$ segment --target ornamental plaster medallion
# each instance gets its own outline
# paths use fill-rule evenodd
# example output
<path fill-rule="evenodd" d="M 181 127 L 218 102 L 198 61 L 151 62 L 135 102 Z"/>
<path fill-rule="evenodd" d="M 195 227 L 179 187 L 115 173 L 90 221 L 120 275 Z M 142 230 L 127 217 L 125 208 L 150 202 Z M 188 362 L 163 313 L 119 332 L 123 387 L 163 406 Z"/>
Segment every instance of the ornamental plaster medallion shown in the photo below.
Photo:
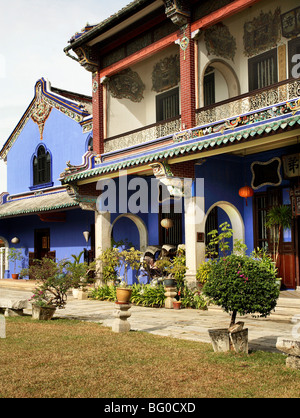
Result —
<path fill-rule="evenodd" d="M 40 139 L 43 140 L 43 132 L 45 123 L 50 114 L 52 107 L 44 101 L 42 95 L 42 90 L 41 92 L 42 87 L 40 83 L 39 83 L 36 88 L 36 100 L 31 112 L 31 117 L 34 122 L 37 123 L 39 129 L 40 135 Z"/>
<path fill-rule="evenodd" d="M 218 23 L 205 31 L 204 37 L 207 50 L 209 55 L 213 55 L 225 58 L 226 59 L 230 59 L 233 61 L 237 47 L 236 46 L 236 42 L 235 38 L 231 35 L 229 30 L 227 26 L 222 23 Z"/>
<path fill-rule="evenodd" d="M 175 86 L 177 86 L 180 80 L 180 63 L 179 54 L 174 56 L 166 57 L 158 62 L 154 67 L 152 75 L 152 90 L 156 92 L 162 92 Z"/>
<path fill-rule="evenodd" d="M 92 89 L 93 93 L 96 93 L 98 89 L 98 82 L 95 80 L 93 83 L 93 88 Z"/>
<path fill-rule="evenodd" d="M 268 13 L 264 13 L 261 11 L 260 15 L 252 20 L 245 23 L 244 26 L 244 51 L 245 55 L 249 57 L 260 53 L 266 50 L 271 48 L 276 47 L 278 41 L 280 37 L 280 9 L 281 8 L 277 7 L 273 14 L 270 10 Z"/>
<path fill-rule="evenodd" d="M 109 89 L 111 93 L 113 98 L 121 99 L 125 98 L 130 100 L 134 102 L 141 102 L 143 98 L 143 93 L 145 89 L 145 86 L 137 72 L 135 72 L 130 69 L 127 69 L 111 77 L 109 81 Z"/>

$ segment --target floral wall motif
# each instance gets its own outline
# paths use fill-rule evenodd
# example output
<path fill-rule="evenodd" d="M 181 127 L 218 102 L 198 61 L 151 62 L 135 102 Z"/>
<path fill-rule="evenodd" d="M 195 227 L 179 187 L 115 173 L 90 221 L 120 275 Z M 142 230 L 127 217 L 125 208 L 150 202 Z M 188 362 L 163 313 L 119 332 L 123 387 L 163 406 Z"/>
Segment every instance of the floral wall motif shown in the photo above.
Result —
<path fill-rule="evenodd" d="M 266 50 L 271 48 L 276 47 L 278 41 L 280 37 L 280 9 L 279 7 L 275 9 L 273 14 L 270 10 L 268 13 L 264 13 L 261 11 L 260 15 L 252 20 L 245 23 L 244 26 L 244 51 L 245 55 L 249 57 L 260 53 Z"/>
<path fill-rule="evenodd" d="M 161 60 L 154 66 L 152 76 L 152 90 L 156 92 L 162 92 L 175 86 L 179 83 L 180 79 L 180 62 L 179 55 L 172 56 L 166 57 Z"/>
<path fill-rule="evenodd" d="M 143 93 L 145 89 L 145 86 L 137 72 L 135 72 L 130 69 L 127 69 L 111 77 L 109 81 L 109 89 L 111 93 L 113 98 L 121 99 L 125 98 L 130 100 L 134 102 L 141 102 L 143 99 Z"/>
<path fill-rule="evenodd" d="M 231 35 L 229 30 L 227 26 L 222 23 L 219 23 L 209 28 L 205 31 L 204 38 L 207 50 L 209 55 L 214 55 L 228 59 L 234 60 L 234 58 L 237 47 L 236 46 L 236 42 L 235 38 Z"/>
<path fill-rule="evenodd" d="M 38 125 L 40 133 L 40 138 L 42 141 L 43 137 L 43 132 L 45 123 L 52 109 L 50 105 L 44 102 L 42 95 L 42 87 L 40 83 L 39 83 L 36 88 L 36 101 L 34 105 L 31 113 L 31 117 L 34 122 Z"/>

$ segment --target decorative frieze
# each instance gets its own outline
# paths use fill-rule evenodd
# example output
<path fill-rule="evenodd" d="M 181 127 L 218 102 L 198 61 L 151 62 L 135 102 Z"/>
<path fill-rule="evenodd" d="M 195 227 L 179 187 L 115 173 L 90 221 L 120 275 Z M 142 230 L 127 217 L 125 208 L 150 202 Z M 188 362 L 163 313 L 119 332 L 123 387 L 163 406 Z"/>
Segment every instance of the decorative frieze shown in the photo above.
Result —
<path fill-rule="evenodd" d="M 109 89 L 111 93 L 113 98 L 121 99 L 125 98 L 130 100 L 134 102 L 141 102 L 143 98 L 143 93 L 145 89 L 145 86 L 137 72 L 135 72 L 128 68 L 117 74 L 109 78 Z"/>
<path fill-rule="evenodd" d="M 280 9 L 279 7 L 275 9 L 274 14 L 270 11 L 266 13 L 261 12 L 259 16 L 249 21 L 244 24 L 244 52 L 246 56 L 250 57 L 258 54 L 266 50 L 276 47 L 276 46 L 281 34 L 280 31 Z"/>
<path fill-rule="evenodd" d="M 233 60 L 234 58 L 237 47 L 236 46 L 236 41 L 234 37 L 230 33 L 228 27 L 221 22 L 205 30 L 204 37 L 205 42 L 208 54 L 209 55 L 213 55 L 227 59 Z"/>
<path fill-rule="evenodd" d="M 152 76 L 152 90 L 159 93 L 169 89 L 173 87 L 177 86 L 180 81 L 180 60 L 179 55 L 172 56 L 166 57 L 161 60 L 154 66 Z"/>

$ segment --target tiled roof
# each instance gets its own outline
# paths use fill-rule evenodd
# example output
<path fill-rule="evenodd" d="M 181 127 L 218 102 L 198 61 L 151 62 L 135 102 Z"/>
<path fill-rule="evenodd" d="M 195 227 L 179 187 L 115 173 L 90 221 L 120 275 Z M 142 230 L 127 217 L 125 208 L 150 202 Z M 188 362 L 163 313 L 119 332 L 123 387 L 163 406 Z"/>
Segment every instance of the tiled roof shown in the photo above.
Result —
<path fill-rule="evenodd" d="M 300 127 L 300 114 L 296 114 L 292 116 L 289 114 L 278 118 L 271 120 L 266 123 L 256 123 L 252 125 L 247 125 L 240 128 L 233 129 L 229 132 L 227 131 L 224 135 L 220 132 L 204 136 L 206 137 L 195 138 L 179 143 L 175 143 L 159 150 L 146 153 L 140 154 L 133 158 L 126 158 L 110 163 L 104 163 L 99 166 L 92 169 L 70 175 L 64 178 L 63 183 L 68 183 L 76 181 L 106 174 L 123 169 L 127 169 L 131 167 L 148 164 L 152 162 L 174 157 L 181 156 L 191 153 L 205 151 L 214 148 L 231 145 L 242 140 L 249 140 L 254 139 L 262 135 L 275 133 L 280 130 L 285 130 L 294 127 Z"/>
<path fill-rule="evenodd" d="M 0 218 L 4 218 L 13 216 L 30 214 L 58 210 L 60 209 L 78 206 L 78 205 L 69 195 L 66 191 L 59 191 L 46 194 L 31 196 L 8 201 L 0 206 Z"/>

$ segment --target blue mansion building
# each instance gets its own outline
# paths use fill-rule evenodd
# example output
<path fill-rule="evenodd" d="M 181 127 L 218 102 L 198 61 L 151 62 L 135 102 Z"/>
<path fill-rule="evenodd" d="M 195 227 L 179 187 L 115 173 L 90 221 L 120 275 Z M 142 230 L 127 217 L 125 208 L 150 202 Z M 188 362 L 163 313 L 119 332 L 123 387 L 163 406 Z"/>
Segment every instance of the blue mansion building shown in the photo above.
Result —
<path fill-rule="evenodd" d="M 0 153 L 7 166 L 7 192 L 2 193 L 0 199 L 1 278 L 10 278 L 14 267 L 10 266 L 6 256 L 9 247 L 21 248 L 23 259 L 17 263 L 17 274 L 22 267 L 27 267 L 34 258 L 40 259 L 45 256 L 61 259 L 70 258 L 72 253 L 77 255 L 83 250 L 91 251 L 92 234 L 88 245 L 83 235 L 84 230 L 92 231 L 94 220 L 90 212 L 83 210 L 78 202 L 73 200 L 59 181 L 59 177 L 69 159 L 81 163 L 83 153 L 88 160 L 88 150 L 91 133 L 86 122 L 90 118 L 91 106 L 91 98 L 52 87 L 49 82 L 42 78 L 38 80 L 34 88 L 34 97 L 14 130 L 4 145 Z"/>
<path fill-rule="evenodd" d="M 249 252 L 258 247 L 271 251 L 276 243 L 266 224 L 267 210 L 278 205 L 291 205 L 293 214 L 292 226 L 281 235 L 278 267 L 283 287 L 294 289 L 300 286 L 299 259 L 300 235 L 300 178 L 299 155 L 300 127 L 300 48 L 299 5 L 296 0 L 220 0 L 216 1 L 134 0 L 129 5 L 99 24 L 86 27 L 70 39 L 64 51 L 73 61 L 91 73 L 91 99 L 52 88 L 42 79 L 37 82 L 35 97 L 19 124 L 2 149 L 0 156 L 7 160 L 8 194 L 3 194 L 0 209 L 0 238 L 9 246 L 13 237 L 18 237 L 27 257 L 40 256 L 44 241 L 50 243 L 45 249 L 60 259 L 87 247 L 81 232 L 89 229 L 92 237 L 88 248 L 95 257 L 111 245 L 111 241 L 128 240 L 143 252 L 148 246 L 185 244 L 188 282 L 194 285 L 197 267 L 204 259 L 209 231 L 228 220 L 234 231 L 234 238 L 246 243 Z M 165 229 L 164 219 L 171 221 Z"/>

